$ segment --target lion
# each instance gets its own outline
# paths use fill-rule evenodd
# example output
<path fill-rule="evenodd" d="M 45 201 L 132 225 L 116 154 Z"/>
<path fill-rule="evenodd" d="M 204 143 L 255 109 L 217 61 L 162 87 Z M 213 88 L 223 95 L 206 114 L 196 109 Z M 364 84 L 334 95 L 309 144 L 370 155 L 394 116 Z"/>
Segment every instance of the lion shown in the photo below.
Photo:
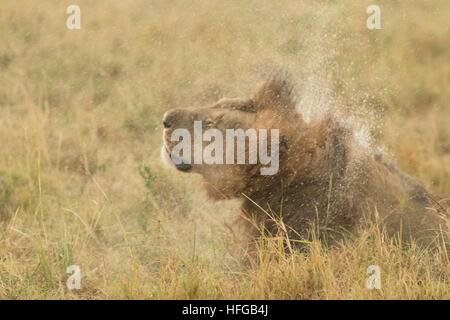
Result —
<path fill-rule="evenodd" d="M 369 151 L 356 143 L 355 132 L 332 114 L 328 114 L 317 121 L 307 123 L 297 108 L 295 86 L 286 71 L 276 71 L 267 77 L 248 98 L 224 98 L 206 107 L 180 108 L 167 111 L 163 118 L 163 139 L 162 158 L 179 171 L 200 174 L 209 197 L 215 200 L 237 198 L 242 200 L 240 219 L 245 222 L 249 238 L 253 239 L 262 232 L 266 235 L 277 236 L 281 232 L 289 239 L 301 241 L 318 238 L 328 244 L 337 244 L 346 234 L 352 234 L 369 222 L 379 224 L 389 236 L 407 243 L 411 240 L 428 245 L 442 241 L 442 230 L 447 230 L 445 217 L 447 208 L 439 204 L 422 183 L 404 173 L 381 153 Z M 225 134 L 225 130 L 231 128 L 254 128 L 279 129 L 279 171 L 272 175 L 260 175 L 261 164 L 196 164 L 189 160 L 173 161 L 172 152 L 175 145 L 170 136 L 178 128 L 184 128 L 193 134 L 194 121 L 202 121 L 203 128 L 213 128 Z"/>

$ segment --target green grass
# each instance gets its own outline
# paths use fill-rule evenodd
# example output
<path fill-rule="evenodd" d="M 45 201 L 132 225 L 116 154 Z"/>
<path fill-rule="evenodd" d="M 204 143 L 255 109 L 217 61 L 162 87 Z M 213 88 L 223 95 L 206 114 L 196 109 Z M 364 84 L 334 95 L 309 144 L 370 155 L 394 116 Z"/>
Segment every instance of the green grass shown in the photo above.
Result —
<path fill-rule="evenodd" d="M 450 30 L 448 26 L 450 3 L 446 1 L 381 2 L 382 30 L 370 31 L 365 27 L 369 2 L 303 1 L 78 1 L 82 14 L 81 30 L 68 31 L 65 26 L 67 4 L 55 1 L 4 1 L 0 3 L 0 215 L 0 299 L 21 299 L 243 298 L 318 299 L 449 299 L 450 269 L 448 258 L 443 252 L 433 253 L 417 248 L 401 249 L 385 240 L 376 230 L 365 230 L 339 248 L 330 250 L 315 241 L 303 252 L 287 255 L 279 250 L 277 239 L 265 239 L 257 260 L 249 264 L 235 257 L 235 241 L 228 228 L 240 205 L 235 201 L 212 203 L 208 201 L 196 177 L 167 170 L 159 162 L 162 114 L 170 108 L 207 104 L 223 96 L 244 96 L 253 87 L 260 67 L 282 64 L 299 82 L 302 112 L 310 116 L 328 107 L 353 117 L 374 139 L 374 144 L 382 146 L 397 159 L 402 169 L 422 180 L 437 194 L 450 192 Z M 382 291 L 365 289 L 366 270 L 370 264 L 380 265 L 382 272 Z M 82 274 L 82 291 L 69 291 L 66 287 L 66 268 L 72 264 L 80 265 Z"/>

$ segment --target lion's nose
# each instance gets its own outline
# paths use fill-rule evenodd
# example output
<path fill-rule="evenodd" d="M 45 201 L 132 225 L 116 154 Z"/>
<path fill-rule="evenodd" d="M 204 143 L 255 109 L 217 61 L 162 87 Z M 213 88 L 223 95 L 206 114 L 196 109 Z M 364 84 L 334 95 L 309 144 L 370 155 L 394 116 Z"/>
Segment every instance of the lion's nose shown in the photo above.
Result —
<path fill-rule="evenodd" d="M 170 128 L 171 126 L 171 122 L 170 122 L 167 120 L 163 120 L 163 124 L 164 128 Z"/>
<path fill-rule="evenodd" d="M 172 127 L 174 120 L 174 115 L 173 113 L 169 111 L 168 113 L 167 111 L 163 117 L 163 125 L 165 129 Z"/>

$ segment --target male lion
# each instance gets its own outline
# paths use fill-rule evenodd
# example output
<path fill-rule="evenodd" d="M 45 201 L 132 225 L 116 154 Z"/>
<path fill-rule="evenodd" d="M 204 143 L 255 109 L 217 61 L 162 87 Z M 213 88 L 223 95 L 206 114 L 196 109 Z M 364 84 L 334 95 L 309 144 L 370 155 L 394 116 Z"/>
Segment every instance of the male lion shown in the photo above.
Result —
<path fill-rule="evenodd" d="M 305 240 L 312 238 L 311 230 L 315 230 L 315 235 L 329 243 L 335 243 L 347 232 L 351 232 L 369 220 L 382 226 L 386 233 L 407 242 L 412 239 L 425 244 L 442 240 L 442 230 L 447 230 L 444 218 L 446 209 L 431 210 L 433 198 L 422 184 L 402 172 L 392 163 L 384 159 L 381 154 L 374 154 L 358 145 L 350 128 L 344 125 L 331 114 L 313 123 L 306 123 L 296 108 L 294 87 L 285 72 L 274 72 L 262 83 L 249 98 L 224 98 L 208 107 L 171 109 L 163 117 L 164 131 L 162 157 L 182 172 L 193 172 L 202 175 L 209 197 L 216 199 L 242 198 L 242 217 L 267 234 L 274 235 L 281 232 L 290 239 Z M 279 171 L 273 175 L 260 175 L 261 164 L 193 164 L 186 159 L 174 162 L 171 156 L 175 143 L 170 138 L 175 129 L 184 128 L 193 134 L 194 121 L 202 121 L 203 128 L 214 128 L 225 134 L 225 130 L 231 128 L 252 128 L 279 129 Z M 245 150 L 247 157 L 251 151 L 247 147 Z"/>

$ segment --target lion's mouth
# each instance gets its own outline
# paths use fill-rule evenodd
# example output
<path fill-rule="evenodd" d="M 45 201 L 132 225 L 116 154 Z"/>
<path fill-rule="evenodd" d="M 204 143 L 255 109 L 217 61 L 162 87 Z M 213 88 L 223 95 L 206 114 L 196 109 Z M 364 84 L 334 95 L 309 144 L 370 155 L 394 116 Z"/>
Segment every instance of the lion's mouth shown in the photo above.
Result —
<path fill-rule="evenodd" d="M 183 172 L 187 172 L 191 170 L 192 169 L 192 165 L 179 158 L 175 155 L 170 152 L 166 145 L 164 145 L 163 148 L 163 152 L 165 152 L 165 156 L 164 158 L 171 163 L 171 165 L 175 166 L 176 169 Z"/>

